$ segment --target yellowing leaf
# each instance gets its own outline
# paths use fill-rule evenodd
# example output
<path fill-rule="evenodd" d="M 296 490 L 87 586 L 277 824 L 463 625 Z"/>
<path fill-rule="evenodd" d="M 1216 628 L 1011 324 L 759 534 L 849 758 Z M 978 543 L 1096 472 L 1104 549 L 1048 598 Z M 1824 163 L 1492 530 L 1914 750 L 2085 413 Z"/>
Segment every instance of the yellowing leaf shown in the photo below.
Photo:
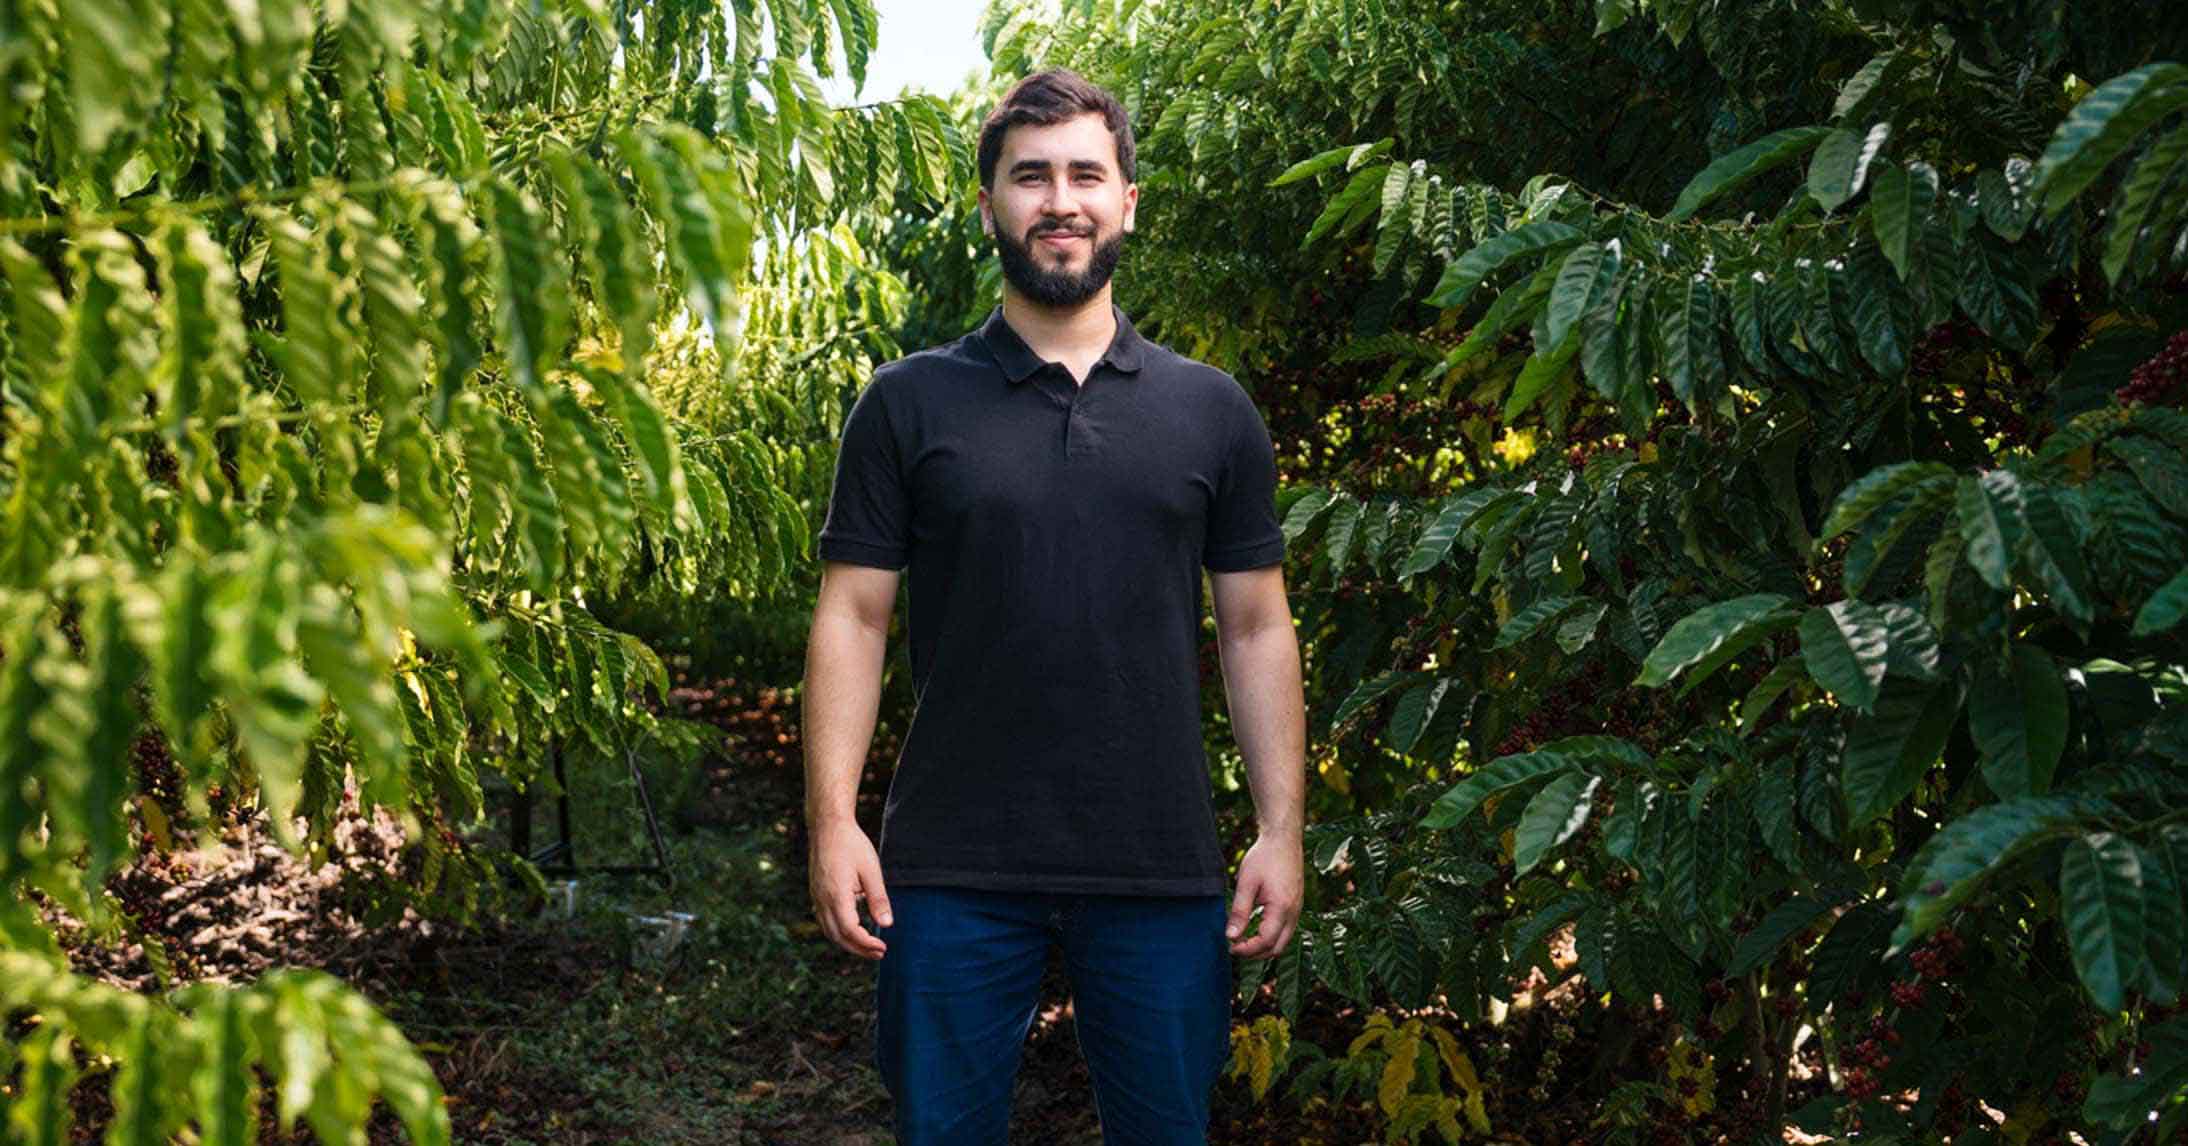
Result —
<path fill-rule="evenodd" d="M 1486 1134 L 1490 1132 L 1491 1126 L 1486 1111 L 1484 1093 L 1478 1089 L 1469 1093 L 1465 1101 L 1464 1108 L 1468 1122 L 1478 1133 Z"/>
<path fill-rule="evenodd" d="M 1378 1090 L 1378 1100 L 1386 1115 L 1395 1116 L 1411 1085 L 1416 1073 L 1419 1041 L 1417 1036 L 1399 1034 L 1391 1037 L 1389 1041 L 1391 1056 L 1382 1073 Z"/>

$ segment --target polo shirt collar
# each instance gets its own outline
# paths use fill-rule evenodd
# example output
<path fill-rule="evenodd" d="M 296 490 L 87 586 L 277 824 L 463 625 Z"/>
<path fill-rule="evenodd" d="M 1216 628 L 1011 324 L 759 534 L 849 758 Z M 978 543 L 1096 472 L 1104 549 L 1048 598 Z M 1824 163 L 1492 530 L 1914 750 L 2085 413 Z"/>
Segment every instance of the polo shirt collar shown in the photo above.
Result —
<path fill-rule="evenodd" d="M 1002 306 L 998 304 L 978 330 L 978 336 L 1012 383 L 1022 382 L 1046 363 L 1005 320 Z M 1115 335 L 1096 364 L 1107 363 L 1117 370 L 1129 373 L 1138 373 L 1142 363 L 1143 340 L 1120 307 L 1113 302 L 1111 306 L 1116 325 Z"/>

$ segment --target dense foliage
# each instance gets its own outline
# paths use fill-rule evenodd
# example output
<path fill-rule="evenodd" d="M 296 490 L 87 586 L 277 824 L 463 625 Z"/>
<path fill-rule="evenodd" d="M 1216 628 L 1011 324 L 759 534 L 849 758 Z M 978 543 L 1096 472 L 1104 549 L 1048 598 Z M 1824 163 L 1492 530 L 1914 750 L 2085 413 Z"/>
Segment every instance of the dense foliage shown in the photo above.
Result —
<path fill-rule="evenodd" d="M 151 1000 L 72 974 L 52 928 L 64 916 L 112 938 L 133 928 L 106 881 L 135 856 L 254 810 L 291 846 L 321 857 L 345 799 L 403 819 L 418 903 L 460 915 L 498 894 L 500 875 L 463 834 L 483 815 L 483 781 L 531 782 L 549 743 L 615 762 L 649 739 L 674 744 L 695 734 L 652 708 L 668 685 L 656 651 L 602 616 L 671 611 L 692 598 L 751 601 L 802 579 L 812 501 L 860 348 L 887 351 L 896 292 L 841 227 L 846 208 L 904 190 L 939 197 L 958 168 L 939 104 L 923 97 L 828 109 L 816 81 L 844 67 L 861 80 L 878 21 L 868 0 L 686 5 L 466 3 L 0 1 L 0 682 L 0 997 L 15 1074 L 9 1140 L 67 1141 L 70 1086 L 82 1071 L 110 1076 L 113 1143 L 256 1141 L 258 1069 L 274 1082 L 280 1121 L 305 1120 L 322 1142 L 359 1142 L 371 1103 L 384 1097 L 416 1141 L 448 1139 L 436 1080 L 401 1034 L 340 983 L 300 970 L 235 989 L 203 983 Z"/>
<path fill-rule="evenodd" d="M 1694 1131 L 1774 1140 L 1782 1122 L 1910 1140 L 2137 1141 L 2165 1140 L 2188 1120 L 2188 948 L 2188 574 L 2188 278 L 2188 30 L 2156 4 L 1950 3 L 1226 4 L 1187 2 L 990 12 L 998 67 L 1075 66 L 1129 99 L 1147 195 L 1119 289 L 1161 338 L 1237 370 L 1276 431 L 1316 729 L 1309 918 L 1287 956 L 1245 972 L 1273 1010 L 1238 1032 L 1238 1068 L 1259 1093 L 1288 1073 L 1293 1098 L 1371 1096 L 1394 1137 L 1467 1135 L 1584 1099 L 1604 1141 L 1681 1140 Z M 1311 989 L 1369 1006 L 1448 1004 L 1467 1029 L 1385 1023 L 1339 1049 L 1288 1037 Z M 1523 1044 L 1490 1026 L 1544 993 L 1541 976 L 1585 985 L 1584 1004 Z M 1797 1095 L 1793 1067 L 1805 1056 L 1826 1072 Z M 1591 1061 L 1562 1061 L 1576 1024 Z"/>
<path fill-rule="evenodd" d="M 1245 380 L 1277 436 L 1314 719 L 1310 915 L 1282 959 L 1246 964 L 1235 1072 L 1258 1098 L 1365 1103 L 1392 1139 L 1456 1141 L 1578 1109 L 1591 1142 L 1775 1136 L 1781 1122 L 1878 1141 L 2161 1141 L 2188 1123 L 2188 410 L 2188 30 L 2156 0 L 1396 3 L 1385 0 L 1078 0 L 994 8 L 984 26 L 998 76 L 1068 64 L 1124 95 L 1140 128 L 1142 207 L 1118 287 L 1143 329 Z M 105 1074 L 116 1142 L 253 1142 L 262 1070 L 280 1118 L 350 1142 L 383 1099 L 417 1141 L 447 1140 L 437 1084 L 411 1045 L 353 991 L 309 971 L 141 997 L 70 972 L 55 920 L 131 935 L 110 877 L 138 856 L 251 812 L 315 857 L 346 803 L 405 820 L 417 905 L 460 915 L 498 895 L 502 873 L 468 839 L 492 785 L 534 783 L 549 743 L 602 764 L 698 735 L 659 708 L 667 646 L 795 649 L 835 428 L 872 363 L 964 332 L 997 289 L 974 217 L 967 137 L 994 90 L 825 108 L 815 79 L 865 66 L 877 22 L 865 0 L 694 5 L 0 0 L 0 931 L 11 1140 L 65 1141 L 70 1088 Z M 1319 1044 L 1302 1019 L 1332 1001 L 1373 1011 Z M 1216 778 L 1245 816 L 1241 761 L 1224 744 Z"/>

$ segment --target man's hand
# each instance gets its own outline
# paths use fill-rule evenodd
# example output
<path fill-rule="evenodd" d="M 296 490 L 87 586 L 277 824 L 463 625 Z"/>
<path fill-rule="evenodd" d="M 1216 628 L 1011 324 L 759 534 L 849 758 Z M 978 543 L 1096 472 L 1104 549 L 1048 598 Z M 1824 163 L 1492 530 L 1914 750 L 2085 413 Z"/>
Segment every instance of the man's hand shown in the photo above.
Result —
<path fill-rule="evenodd" d="M 890 926 L 893 922 L 876 850 L 864 832 L 848 821 L 813 830 L 809 847 L 809 888 L 816 918 L 828 939 L 849 953 L 869 959 L 881 959 L 887 946 L 860 923 L 856 898 L 863 892 L 871 915 L 880 926 Z"/>
<path fill-rule="evenodd" d="M 1241 861 L 1226 932 L 1232 941 L 1231 954 L 1243 958 L 1269 958 L 1281 954 L 1288 945 L 1303 904 L 1303 842 L 1297 833 L 1264 834 L 1258 837 Z M 1250 938 L 1240 938 L 1257 903 L 1262 911 L 1257 933 Z"/>

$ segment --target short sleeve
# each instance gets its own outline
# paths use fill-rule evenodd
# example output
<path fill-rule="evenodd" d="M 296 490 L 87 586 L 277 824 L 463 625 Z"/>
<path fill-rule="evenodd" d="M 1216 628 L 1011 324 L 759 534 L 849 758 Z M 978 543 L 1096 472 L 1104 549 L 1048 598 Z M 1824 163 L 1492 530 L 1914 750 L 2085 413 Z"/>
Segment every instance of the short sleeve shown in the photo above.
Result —
<path fill-rule="evenodd" d="M 879 384 L 871 381 L 860 393 L 847 416 L 839 443 L 827 515 L 816 539 L 820 558 L 898 570 L 907 564 L 910 536 L 909 504 L 901 462 L 901 452 Z"/>
<path fill-rule="evenodd" d="M 1238 571 L 1279 563 L 1285 555 L 1285 541 L 1276 512 L 1274 496 L 1276 476 L 1273 444 L 1259 411 L 1241 389 L 1230 423 L 1230 442 L 1206 530 L 1202 564 L 1212 571 Z"/>

